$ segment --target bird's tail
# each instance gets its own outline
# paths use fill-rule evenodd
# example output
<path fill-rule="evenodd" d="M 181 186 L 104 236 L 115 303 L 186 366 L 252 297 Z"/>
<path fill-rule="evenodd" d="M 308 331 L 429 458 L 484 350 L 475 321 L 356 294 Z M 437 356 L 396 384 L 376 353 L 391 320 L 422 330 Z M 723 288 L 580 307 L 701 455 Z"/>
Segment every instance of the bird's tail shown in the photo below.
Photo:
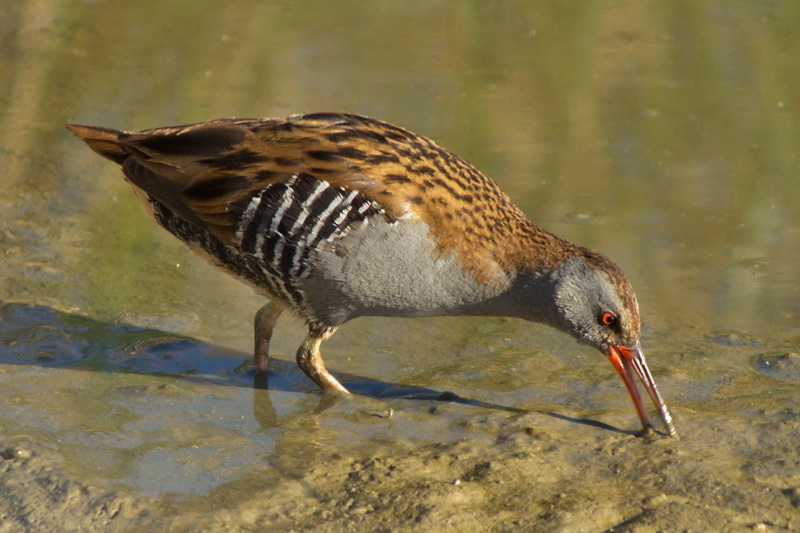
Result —
<path fill-rule="evenodd" d="M 93 150 L 100 155 L 118 164 L 122 164 L 128 156 L 128 152 L 121 146 L 119 142 L 122 136 L 125 135 L 122 131 L 101 127 L 70 124 L 66 126 L 70 131 L 82 140 Z"/>

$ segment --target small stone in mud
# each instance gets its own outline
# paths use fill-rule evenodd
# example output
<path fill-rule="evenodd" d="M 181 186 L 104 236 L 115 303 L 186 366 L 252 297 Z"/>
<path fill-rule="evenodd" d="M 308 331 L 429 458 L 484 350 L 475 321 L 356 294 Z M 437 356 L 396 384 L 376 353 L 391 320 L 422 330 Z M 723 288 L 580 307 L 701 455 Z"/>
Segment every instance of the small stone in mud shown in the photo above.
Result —
<path fill-rule="evenodd" d="M 25 459 L 30 458 L 32 454 L 31 450 L 26 449 L 22 448 L 9 447 L 0 452 L 0 457 L 7 460 L 21 459 Z"/>
<path fill-rule="evenodd" d="M 719 345 L 729 347 L 734 347 L 747 346 L 754 347 L 758 344 L 748 335 L 746 333 L 734 330 L 718 330 L 713 332 L 709 336 L 710 340 Z"/>

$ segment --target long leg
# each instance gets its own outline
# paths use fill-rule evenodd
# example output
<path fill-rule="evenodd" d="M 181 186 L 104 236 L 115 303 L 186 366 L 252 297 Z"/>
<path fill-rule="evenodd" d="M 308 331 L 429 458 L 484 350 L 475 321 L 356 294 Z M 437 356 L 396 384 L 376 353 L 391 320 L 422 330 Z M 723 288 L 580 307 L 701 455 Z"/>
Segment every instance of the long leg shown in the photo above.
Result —
<path fill-rule="evenodd" d="M 274 327 L 279 317 L 285 308 L 275 301 L 271 301 L 266 304 L 255 314 L 254 321 L 254 337 L 255 341 L 254 354 L 254 360 L 256 372 L 261 373 L 267 370 L 269 350 L 269 345 Z"/>
<path fill-rule="evenodd" d="M 313 380 L 317 385 L 324 389 L 333 389 L 348 393 L 347 389 L 338 382 L 325 368 L 320 353 L 320 346 L 322 341 L 328 339 L 333 332 L 332 331 L 324 335 L 319 335 L 309 331 L 309 333 L 299 348 L 297 354 L 297 364 L 309 378 Z"/>

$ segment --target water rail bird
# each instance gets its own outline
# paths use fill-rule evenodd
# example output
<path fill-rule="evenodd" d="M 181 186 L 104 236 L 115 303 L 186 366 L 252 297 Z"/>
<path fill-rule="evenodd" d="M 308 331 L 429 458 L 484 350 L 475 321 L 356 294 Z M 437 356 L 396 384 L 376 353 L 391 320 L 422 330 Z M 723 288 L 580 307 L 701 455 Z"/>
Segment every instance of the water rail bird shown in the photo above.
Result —
<path fill-rule="evenodd" d="M 325 368 L 319 346 L 347 321 L 362 316 L 409 317 L 476 315 L 514 317 L 553 326 L 606 355 L 624 381 L 646 431 L 650 426 L 633 375 L 638 376 L 656 406 L 670 436 L 676 431 L 640 348 L 640 317 L 636 297 L 623 271 L 605 256 L 557 237 L 533 224 L 494 182 L 471 164 L 429 139 L 386 122 L 344 113 L 316 113 L 273 119 L 221 119 L 197 124 L 132 132 L 72 124 L 67 127 L 97 153 L 121 166 L 148 216 L 214 264 L 248 284 L 271 300 L 255 314 L 255 367 L 266 372 L 270 338 L 279 315 L 287 308 L 307 322 L 308 334 L 297 351 L 297 364 L 319 387 L 347 391 Z"/>

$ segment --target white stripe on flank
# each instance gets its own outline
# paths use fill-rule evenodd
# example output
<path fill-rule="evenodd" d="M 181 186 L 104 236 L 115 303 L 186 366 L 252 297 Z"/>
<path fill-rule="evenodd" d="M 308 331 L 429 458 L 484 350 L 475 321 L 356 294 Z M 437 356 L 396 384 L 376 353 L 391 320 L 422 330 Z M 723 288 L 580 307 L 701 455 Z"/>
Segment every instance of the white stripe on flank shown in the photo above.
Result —
<path fill-rule="evenodd" d="M 341 203 L 347 206 L 340 213 L 332 222 L 333 226 L 338 227 L 346 218 L 349 214 L 353 208 L 352 204 L 352 200 L 357 196 L 358 192 L 356 191 L 351 191 L 343 200 Z M 332 235 L 332 237 L 335 236 L 335 231 Z"/>
<path fill-rule="evenodd" d="M 252 219 L 262 199 L 263 189 L 258 195 L 252 198 L 241 219 L 239 227 L 238 227 L 235 235 L 240 245 L 247 227 L 252 223 Z"/>
<path fill-rule="evenodd" d="M 313 245 L 316 236 L 324 224 L 328 222 L 327 218 L 335 208 L 339 206 L 344 200 L 341 196 L 337 196 L 335 201 L 331 202 L 327 208 L 321 213 L 316 223 L 307 236 L 307 245 Z"/>
<path fill-rule="evenodd" d="M 292 204 L 293 202 L 293 189 L 289 186 L 281 198 L 281 204 L 272 219 L 269 229 L 269 233 L 275 233 L 285 213 Z"/>
<path fill-rule="evenodd" d="M 294 278 L 301 268 L 300 261 L 301 256 L 308 246 L 312 246 L 315 238 L 324 225 L 330 223 L 327 219 L 334 210 L 339 206 L 350 201 L 349 199 L 355 196 L 352 194 L 345 198 L 343 198 L 337 194 L 333 201 L 329 205 L 320 215 L 312 229 L 303 240 L 303 245 L 298 244 L 296 251 L 292 259 L 292 267 L 290 273 L 290 278 Z M 352 208 L 348 206 L 344 211 L 347 212 Z M 334 231 L 334 237 L 336 232 Z"/>
<path fill-rule="evenodd" d="M 282 238 L 276 238 L 274 245 L 274 260 L 272 266 L 276 274 L 273 274 L 267 270 L 264 260 L 263 249 L 259 249 L 256 254 L 260 260 L 258 265 L 263 275 L 273 292 L 279 295 L 288 302 L 294 302 L 287 287 L 287 282 L 283 279 L 283 275 L 276 267 L 280 261 L 281 255 L 285 242 Z"/>
<path fill-rule="evenodd" d="M 264 259 L 263 252 L 264 241 L 267 233 L 273 233 L 277 230 L 277 227 L 284 213 L 292 205 L 292 186 L 298 177 L 295 173 L 286 183 L 287 188 L 281 199 L 281 204 L 272 219 L 268 232 L 265 232 L 263 228 L 267 220 L 262 220 L 256 236 L 256 256 L 262 260 Z"/>
<path fill-rule="evenodd" d="M 345 209 L 343 209 L 339 215 L 333 220 L 332 224 L 337 227 L 343 222 L 348 215 L 352 209 L 352 205 L 348 205 Z M 335 233 L 331 236 L 335 236 Z"/>
<path fill-rule="evenodd" d="M 273 258 L 271 266 L 280 274 L 282 274 L 279 268 L 282 256 L 285 240 L 277 238 L 275 241 L 273 252 Z"/>
<path fill-rule="evenodd" d="M 323 181 L 317 181 L 315 188 L 309 196 L 302 202 L 301 206 L 302 208 L 300 214 L 295 222 L 292 226 L 289 232 L 290 235 L 294 236 L 299 228 L 300 228 L 307 218 L 309 214 L 309 209 L 314 200 L 324 191 L 329 187 L 327 183 Z"/>

